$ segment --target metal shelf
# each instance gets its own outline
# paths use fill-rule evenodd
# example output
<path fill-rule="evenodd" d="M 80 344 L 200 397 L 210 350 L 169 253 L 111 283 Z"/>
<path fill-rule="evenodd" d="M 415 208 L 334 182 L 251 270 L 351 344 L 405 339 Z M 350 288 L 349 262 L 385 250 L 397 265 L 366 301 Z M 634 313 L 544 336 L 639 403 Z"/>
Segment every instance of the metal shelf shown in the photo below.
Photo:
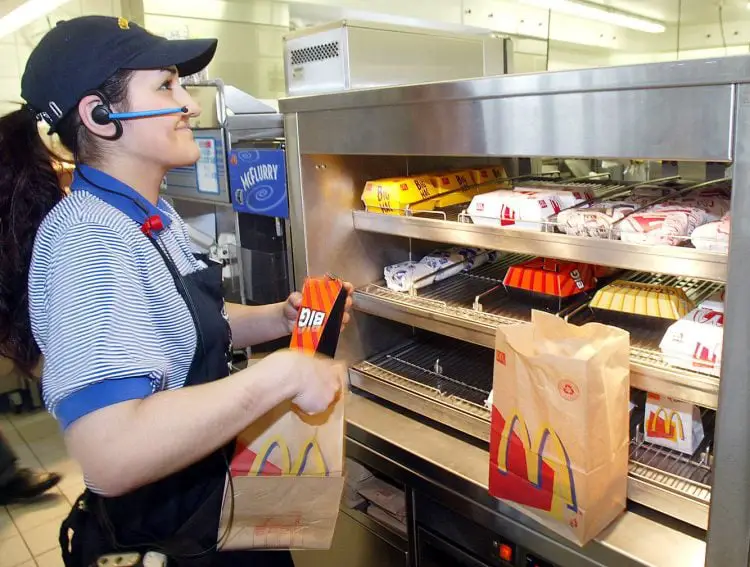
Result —
<path fill-rule="evenodd" d="M 349 372 L 352 386 L 483 441 L 489 442 L 491 412 L 483 403 L 492 388 L 493 358 L 487 350 L 474 345 L 457 344 L 448 337 L 431 337 L 418 339 L 353 366 Z M 635 433 L 631 440 L 630 453 L 628 495 L 629 499 L 703 529 L 707 528 L 711 489 L 711 462 L 710 449 L 713 412 L 705 411 L 704 421 L 707 431 L 706 439 L 693 457 L 644 442 L 638 424 L 643 422 L 643 414 L 636 409 L 630 421 Z"/>
<path fill-rule="evenodd" d="M 727 274 L 727 256 L 715 253 L 702 252 L 692 248 L 667 246 L 649 246 L 626 243 L 621 241 L 579 237 L 547 232 L 540 232 L 481 226 L 458 221 L 458 216 L 454 209 L 446 212 L 445 219 L 416 216 L 404 216 L 388 215 L 363 211 L 353 211 L 353 223 L 356 230 L 451 244 L 501 250 L 510 252 L 555 258 L 626 269 L 646 271 L 725 282 Z"/>
<path fill-rule="evenodd" d="M 645 442 L 641 430 L 644 415 L 643 411 L 635 411 L 631 423 L 635 432 L 631 440 L 629 470 L 629 499 L 701 528 L 707 530 L 711 493 L 712 471 L 712 461 L 711 446 L 713 442 L 713 435 L 715 415 L 712 411 L 704 410 L 702 417 L 706 436 L 694 455 L 687 455 L 670 449 Z"/>
<path fill-rule="evenodd" d="M 482 310 L 478 311 L 473 307 L 476 296 L 494 288 L 500 284 L 509 265 L 523 260 L 524 256 L 510 255 L 497 264 L 487 265 L 419 290 L 416 296 L 390 290 L 383 285 L 371 284 L 355 291 L 355 306 L 360 311 L 485 347 L 494 349 L 496 328 L 501 325 L 516 324 L 530 320 L 531 307 L 512 301 L 502 288 L 482 299 Z M 716 409 L 718 405 L 719 378 L 671 366 L 664 362 L 658 346 L 662 333 L 646 327 L 626 329 L 631 332 L 631 387 L 684 400 L 707 408 Z M 721 288 L 718 284 L 693 279 L 637 273 L 630 273 L 623 277 L 636 281 L 682 287 L 693 301 L 699 301 Z M 567 319 L 572 323 L 583 324 L 593 320 L 592 312 L 584 307 Z"/>

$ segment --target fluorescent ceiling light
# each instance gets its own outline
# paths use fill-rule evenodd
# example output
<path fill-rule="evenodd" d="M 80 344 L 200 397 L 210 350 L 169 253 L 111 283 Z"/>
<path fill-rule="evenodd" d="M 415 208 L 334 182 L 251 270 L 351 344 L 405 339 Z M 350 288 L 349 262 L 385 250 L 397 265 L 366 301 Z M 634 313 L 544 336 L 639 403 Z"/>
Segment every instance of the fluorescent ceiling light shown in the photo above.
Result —
<path fill-rule="evenodd" d="M 28 0 L 12 10 L 0 19 L 0 38 L 8 35 L 44 16 L 70 0 Z"/>
<path fill-rule="evenodd" d="M 523 3 L 584 18 L 594 20 L 649 33 L 663 33 L 666 29 L 664 25 L 658 22 L 639 16 L 578 0 L 521 0 Z"/>

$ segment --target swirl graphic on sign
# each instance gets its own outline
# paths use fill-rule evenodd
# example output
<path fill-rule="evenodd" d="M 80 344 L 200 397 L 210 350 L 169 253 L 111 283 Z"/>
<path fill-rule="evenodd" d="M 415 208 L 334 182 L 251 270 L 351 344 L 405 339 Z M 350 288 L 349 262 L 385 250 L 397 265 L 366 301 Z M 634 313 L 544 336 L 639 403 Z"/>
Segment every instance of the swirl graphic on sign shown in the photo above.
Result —
<path fill-rule="evenodd" d="M 255 180 L 250 173 L 255 168 L 272 167 L 263 163 L 261 152 L 254 150 L 244 150 L 237 152 L 238 159 L 244 172 L 242 175 L 243 195 L 239 201 L 252 211 L 261 213 L 275 209 L 287 199 L 285 184 L 275 184 Z"/>

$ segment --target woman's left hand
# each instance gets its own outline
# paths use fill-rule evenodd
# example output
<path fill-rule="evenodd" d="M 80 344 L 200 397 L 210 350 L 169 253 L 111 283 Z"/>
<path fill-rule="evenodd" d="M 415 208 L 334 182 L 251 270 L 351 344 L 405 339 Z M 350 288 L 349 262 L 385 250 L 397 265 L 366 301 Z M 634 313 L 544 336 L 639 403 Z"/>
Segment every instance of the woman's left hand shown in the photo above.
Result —
<path fill-rule="evenodd" d="M 288 298 L 284 306 L 284 319 L 288 326 L 289 332 L 293 332 L 298 316 L 302 301 L 302 294 L 299 292 L 293 292 Z M 350 313 L 353 303 L 352 297 L 354 289 L 352 284 L 348 282 L 343 282 L 343 286 L 347 293 L 347 297 L 345 305 L 345 310 L 342 323 L 342 332 L 350 320 Z"/>

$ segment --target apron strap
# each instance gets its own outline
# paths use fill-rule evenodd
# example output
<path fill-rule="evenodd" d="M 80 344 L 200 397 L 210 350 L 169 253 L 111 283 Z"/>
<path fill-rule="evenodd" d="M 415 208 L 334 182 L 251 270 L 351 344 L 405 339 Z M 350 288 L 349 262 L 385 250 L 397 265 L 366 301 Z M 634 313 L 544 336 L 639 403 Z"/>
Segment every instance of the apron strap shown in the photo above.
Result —
<path fill-rule="evenodd" d="M 83 546 L 83 541 L 87 525 L 90 519 L 90 513 L 87 508 L 86 499 L 86 491 L 78 497 L 69 514 L 62 523 L 60 528 L 59 539 L 63 562 L 66 567 L 84 567 Z"/>

